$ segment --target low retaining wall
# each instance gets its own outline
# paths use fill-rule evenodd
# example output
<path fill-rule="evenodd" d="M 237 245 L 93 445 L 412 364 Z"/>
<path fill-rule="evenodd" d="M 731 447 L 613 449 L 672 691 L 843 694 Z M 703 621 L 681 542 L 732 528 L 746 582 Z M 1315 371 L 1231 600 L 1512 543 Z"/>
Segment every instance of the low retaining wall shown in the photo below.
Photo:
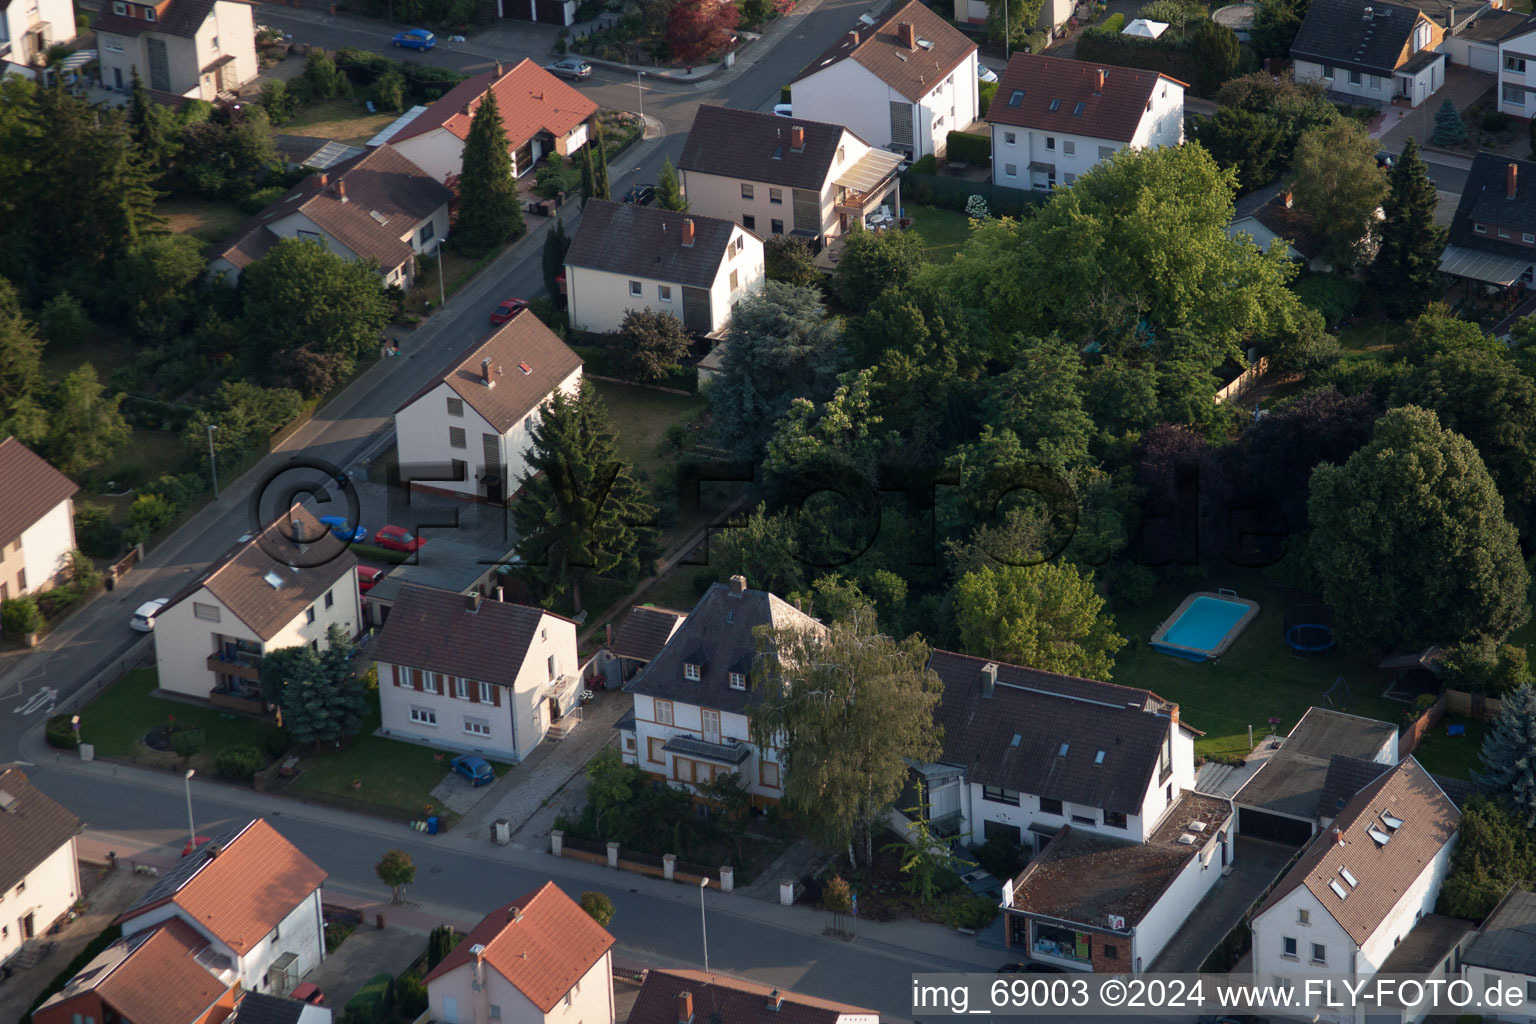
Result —
<path fill-rule="evenodd" d="M 697 886 L 703 884 L 726 893 L 734 892 L 734 868 L 726 864 L 717 869 L 682 861 L 672 854 L 661 855 L 660 865 L 656 865 L 654 855 L 634 854 L 644 860 L 622 857 L 619 843 L 600 844 L 575 838 L 566 838 L 562 830 L 553 830 L 550 834 L 550 852 L 557 857 L 569 858 L 610 867 L 614 869 Z M 596 852 L 597 848 L 606 845 L 603 853 Z"/>

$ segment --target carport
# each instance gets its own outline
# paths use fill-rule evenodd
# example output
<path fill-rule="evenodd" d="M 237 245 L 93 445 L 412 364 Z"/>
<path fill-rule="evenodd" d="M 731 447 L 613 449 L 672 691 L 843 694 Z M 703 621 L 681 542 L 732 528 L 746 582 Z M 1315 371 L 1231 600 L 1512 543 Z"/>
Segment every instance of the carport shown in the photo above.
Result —
<path fill-rule="evenodd" d="M 1313 834 L 1313 824 L 1311 820 L 1297 818 L 1287 815 L 1240 805 L 1238 809 L 1238 832 L 1246 837 L 1294 846 L 1304 845 Z"/>

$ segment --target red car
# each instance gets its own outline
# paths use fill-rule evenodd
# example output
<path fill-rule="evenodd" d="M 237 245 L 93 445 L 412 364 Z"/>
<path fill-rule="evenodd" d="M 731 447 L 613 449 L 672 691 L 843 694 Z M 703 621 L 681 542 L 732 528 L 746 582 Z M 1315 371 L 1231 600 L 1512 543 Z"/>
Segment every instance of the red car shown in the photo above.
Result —
<path fill-rule="evenodd" d="M 195 849 L 210 841 L 210 837 L 200 835 L 196 835 L 195 841 L 190 839 L 184 846 L 181 856 L 186 857 L 190 855 Z"/>
<path fill-rule="evenodd" d="M 294 989 L 290 994 L 289 998 L 315 1006 L 324 1006 L 324 995 L 320 988 L 312 983 L 303 983 Z"/>
<path fill-rule="evenodd" d="M 384 575 L 383 570 L 372 566 L 360 565 L 357 570 L 359 583 L 359 593 L 366 593 L 371 590 Z"/>
<path fill-rule="evenodd" d="M 504 324 L 518 312 L 528 306 L 528 302 L 520 298 L 510 298 L 500 303 L 490 315 L 490 323 L 494 325 Z"/>
<path fill-rule="evenodd" d="M 426 541 L 399 526 L 387 525 L 375 532 L 375 540 L 378 546 L 391 550 L 407 553 L 415 553 Z"/>

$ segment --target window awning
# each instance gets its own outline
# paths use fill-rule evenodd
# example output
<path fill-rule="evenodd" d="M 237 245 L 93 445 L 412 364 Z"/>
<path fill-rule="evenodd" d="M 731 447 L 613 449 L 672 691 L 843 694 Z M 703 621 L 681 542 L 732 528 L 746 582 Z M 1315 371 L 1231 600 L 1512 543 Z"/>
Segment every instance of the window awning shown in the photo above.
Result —
<path fill-rule="evenodd" d="M 851 166 L 846 169 L 834 179 L 834 183 L 861 193 L 868 193 L 877 187 L 897 169 L 903 161 L 903 157 L 890 151 L 872 148 L 868 150 Z"/>
<path fill-rule="evenodd" d="M 1532 266 L 1536 258 L 1507 257 L 1455 245 L 1447 245 L 1443 251 L 1439 267 L 1442 272 L 1454 276 L 1507 286 L 1520 279 Z"/>
<path fill-rule="evenodd" d="M 1036 161 L 1032 161 L 1028 166 L 1028 170 L 1054 174 L 1056 169 L 1055 164 Z"/>

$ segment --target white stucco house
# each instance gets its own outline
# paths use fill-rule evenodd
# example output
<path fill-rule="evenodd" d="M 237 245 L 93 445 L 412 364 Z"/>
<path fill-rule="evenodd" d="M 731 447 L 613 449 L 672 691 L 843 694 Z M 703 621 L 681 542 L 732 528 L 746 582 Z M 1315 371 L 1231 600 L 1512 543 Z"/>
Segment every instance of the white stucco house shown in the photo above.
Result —
<path fill-rule="evenodd" d="M 0 441 L 0 481 L 5 481 L 4 494 L 0 496 L 0 601 L 48 589 L 56 584 L 67 567 L 70 553 L 75 547 L 72 498 L 79 486 L 12 436 Z"/>
<path fill-rule="evenodd" d="M 1074 0 L 1044 0 L 1035 28 L 1054 35 L 1072 18 L 1076 4 Z M 953 17 L 956 22 L 961 22 L 980 27 L 986 24 L 989 10 L 985 0 L 953 0 Z"/>
<path fill-rule="evenodd" d="M 1369 101 L 1379 106 L 1399 101 L 1416 108 L 1444 84 L 1447 55 L 1439 50 L 1446 29 L 1415 6 L 1383 0 L 1322 0 L 1309 8 L 1290 50 L 1297 82 L 1324 80 L 1329 91 Z"/>
<path fill-rule="evenodd" d="M 119 91 L 130 90 L 135 68 L 148 89 L 166 99 L 189 98 L 209 101 L 235 95 L 258 75 L 252 3 L 241 0 L 163 0 L 153 3 L 130 0 L 105 0 L 94 24 L 103 85 Z"/>
<path fill-rule="evenodd" d="M 488 914 L 426 977 L 430 1018 L 443 1024 L 601 1024 L 615 1020 L 611 951 L 615 939 L 553 882 L 549 882 Z"/>
<path fill-rule="evenodd" d="M 582 359 L 525 308 L 490 335 L 466 349 L 396 410 L 395 419 L 400 476 L 415 490 L 500 504 L 518 489 L 527 469 L 526 457 L 532 445 L 531 430 L 545 401 L 557 390 L 574 397 L 582 375 Z"/>
<path fill-rule="evenodd" d="M 37 77 L 37 71 L 50 45 L 70 43 L 76 36 L 76 24 L 73 4 L 66 0 L 7 0 L 0 8 L 0 73 L 18 74 L 31 78 Z"/>
<path fill-rule="evenodd" d="M 35 788 L 20 768 L 0 769 L 0 965 L 11 959 L 28 943 L 45 934 L 57 920 L 67 914 L 81 895 L 75 840 L 84 825 L 72 812 Z"/>
<path fill-rule="evenodd" d="M 1536 116 L 1536 22 L 1524 26 L 1514 34 L 1499 41 L 1497 73 L 1499 80 L 1498 109 L 1508 115 L 1526 118 Z"/>
<path fill-rule="evenodd" d="M 1500 50 L 1504 41 L 1536 30 L 1536 18 L 1510 10 L 1503 10 L 1490 6 L 1465 22 L 1455 17 L 1438 49 L 1446 53 L 1450 64 L 1459 64 L 1472 70 L 1498 74 L 1502 63 Z"/>
<path fill-rule="evenodd" d="M 1496 986 L 1524 994 L 1524 1006 L 1509 1007 L 1485 1014 L 1488 1019 L 1524 1022 L 1536 1021 L 1536 894 L 1526 888 L 1517 887 L 1506 896 L 1478 929 L 1460 958 L 1463 976 L 1480 992 Z"/>
<path fill-rule="evenodd" d="M 948 131 L 965 130 L 977 117 L 979 88 L 976 43 L 917 0 L 892 8 L 871 26 L 861 21 L 800 73 L 790 86 L 794 116 L 823 118 L 831 115 L 873 147 L 902 150 L 915 160 L 930 154 L 944 155 Z"/>
<path fill-rule="evenodd" d="M 358 635 L 362 622 L 355 555 L 304 507 L 297 506 L 258 533 L 241 539 L 229 552 L 180 590 L 155 618 L 153 631 L 159 688 L 249 713 L 266 713 L 260 690 L 260 661 L 266 653 L 282 648 L 307 645 L 317 650 L 324 646 L 329 625 L 339 624 L 349 637 Z"/>
<path fill-rule="evenodd" d="M 1098 65 L 1049 56 L 1023 53 L 1014 54 L 1000 79 L 999 88 L 984 118 L 992 128 L 992 182 L 1004 187 L 1043 190 L 1072 184 L 1077 178 L 1124 148 L 1143 149 L 1182 144 L 1185 84 L 1158 72 Z"/>
<path fill-rule="evenodd" d="M 705 335 L 724 330 L 739 299 L 761 291 L 765 282 L 763 242 L 757 233 L 724 219 L 664 210 L 658 207 L 591 200 L 584 207 L 581 223 L 565 258 L 568 310 L 571 326 L 593 332 L 617 331 L 629 311 L 647 309 L 673 313 L 691 333 Z"/>
<path fill-rule="evenodd" d="M 388 733 L 509 762 L 526 758 L 556 723 L 578 703 L 582 680 L 576 645 L 576 623 L 538 608 L 421 586 L 405 586 L 397 593 L 387 621 L 368 651 L 378 670 L 382 725 Z"/>

